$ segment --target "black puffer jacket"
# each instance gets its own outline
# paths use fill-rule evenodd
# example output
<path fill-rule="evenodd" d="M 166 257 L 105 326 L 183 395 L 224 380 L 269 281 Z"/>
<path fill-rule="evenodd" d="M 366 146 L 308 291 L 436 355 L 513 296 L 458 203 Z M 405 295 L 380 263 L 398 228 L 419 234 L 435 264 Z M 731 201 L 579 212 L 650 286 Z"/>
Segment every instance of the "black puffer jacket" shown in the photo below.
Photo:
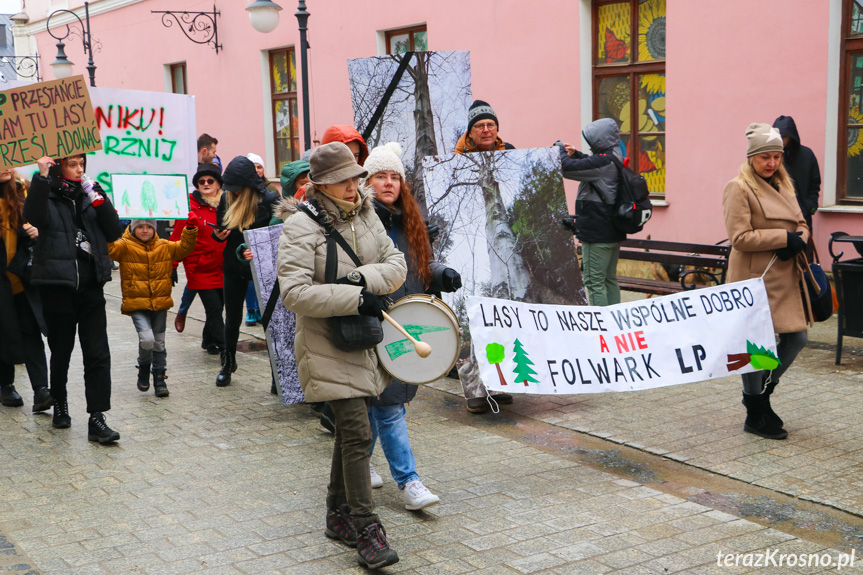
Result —
<path fill-rule="evenodd" d="M 774 122 L 773 127 L 777 128 L 783 137 L 788 136 L 789 142 L 784 151 L 783 159 L 786 169 L 794 182 L 794 186 L 799 206 L 809 228 L 812 229 L 812 216 L 817 209 L 821 185 L 821 178 L 817 159 L 811 149 L 801 144 L 799 135 L 793 118 L 789 116 L 781 116 Z"/>
<path fill-rule="evenodd" d="M 611 243 L 623 241 L 627 236 L 616 229 L 613 223 L 613 212 L 618 192 L 619 173 L 611 158 L 611 154 L 622 160 L 619 129 L 614 119 L 606 118 L 592 122 L 584 128 L 583 135 L 593 152 L 592 156 L 577 152 L 570 158 L 562 146 L 560 150 L 563 176 L 580 182 L 575 207 L 575 216 L 576 236 L 581 242 L 594 243 Z"/>
<path fill-rule="evenodd" d="M 34 286 L 54 285 L 78 290 L 82 282 L 79 276 L 78 253 L 76 245 L 76 237 L 79 221 L 91 245 L 92 265 L 97 285 L 102 285 L 111 279 L 112 268 L 107 245 L 120 237 L 123 231 L 116 211 L 108 198 L 98 207 L 93 206 L 90 199 L 83 192 L 79 184 L 45 177 L 37 173 L 33 179 L 24 207 L 24 218 L 39 230 L 39 237 L 36 244 L 30 281 Z M 95 183 L 94 188 L 104 196 L 104 191 Z M 62 192 L 65 183 L 66 194 Z"/>
<path fill-rule="evenodd" d="M 394 302 L 407 295 L 426 293 L 422 280 L 417 274 L 408 254 L 408 239 L 403 232 L 401 212 L 393 212 L 377 201 L 373 201 L 374 208 L 397 249 L 404 254 L 408 267 L 405 283 L 389 296 Z M 394 378 L 390 384 L 378 398 L 371 398 L 370 405 L 375 406 L 384 406 L 404 404 L 410 402 L 415 396 L 419 386 L 412 384 L 406 384 Z"/>
<path fill-rule="evenodd" d="M 244 243 L 243 233 L 238 229 L 231 229 L 230 233 L 225 242 L 223 262 L 222 266 L 223 272 L 243 276 L 251 279 L 251 268 L 249 260 L 241 259 L 237 254 L 237 248 Z M 256 229 L 269 226 L 274 206 L 279 201 L 280 195 L 267 190 L 261 192 L 262 196 L 259 202 L 254 221 L 248 229 Z M 225 191 L 222 195 L 217 210 L 217 224 L 220 226 L 224 225 L 224 218 L 226 210 L 226 199 L 229 192 Z M 221 241 L 217 237 L 213 235 L 214 240 Z"/>

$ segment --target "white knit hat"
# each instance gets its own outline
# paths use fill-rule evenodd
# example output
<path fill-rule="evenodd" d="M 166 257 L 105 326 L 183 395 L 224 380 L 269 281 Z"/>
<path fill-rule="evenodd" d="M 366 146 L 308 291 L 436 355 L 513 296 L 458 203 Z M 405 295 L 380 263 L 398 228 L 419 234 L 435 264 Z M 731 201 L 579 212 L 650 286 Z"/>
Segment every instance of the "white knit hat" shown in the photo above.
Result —
<path fill-rule="evenodd" d="M 403 180 L 406 179 L 404 166 L 401 160 L 402 152 L 402 146 L 397 142 L 391 142 L 374 148 L 369 154 L 363 166 L 367 171 L 370 177 L 379 172 L 384 171 L 392 171 L 397 172 L 401 176 Z"/>
<path fill-rule="evenodd" d="M 254 164 L 259 164 L 263 167 L 265 167 L 264 161 L 263 161 L 262 157 L 258 155 L 253 153 L 249 153 L 246 157 Z"/>

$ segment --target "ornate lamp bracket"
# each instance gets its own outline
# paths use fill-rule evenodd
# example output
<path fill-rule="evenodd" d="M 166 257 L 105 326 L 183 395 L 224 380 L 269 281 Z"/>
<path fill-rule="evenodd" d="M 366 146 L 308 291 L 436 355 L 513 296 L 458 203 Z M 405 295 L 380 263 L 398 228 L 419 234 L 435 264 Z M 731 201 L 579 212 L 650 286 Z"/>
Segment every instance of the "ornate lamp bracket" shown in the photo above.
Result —
<path fill-rule="evenodd" d="M 217 20 L 220 15 L 214 4 L 213 12 L 165 11 L 150 11 L 155 14 L 162 14 L 161 20 L 164 27 L 169 28 L 177 24 L 186 37 L 193 42 L 199 44 L 212 44 L 217 54 L 223 46 L 218 41 L 218 35 Z"/>

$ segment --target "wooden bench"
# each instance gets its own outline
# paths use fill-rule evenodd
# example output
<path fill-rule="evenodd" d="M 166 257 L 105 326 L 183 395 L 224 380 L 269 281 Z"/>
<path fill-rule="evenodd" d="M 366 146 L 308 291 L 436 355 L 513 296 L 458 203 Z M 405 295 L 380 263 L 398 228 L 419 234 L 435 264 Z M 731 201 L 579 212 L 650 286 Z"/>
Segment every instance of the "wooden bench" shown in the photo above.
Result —
<path fill-rule="evenodd" d="M 617 276 L 620 288 L 624 290 L 660 295 L 666 295 L 709 285 L 719 285 L 725 282 L 730 249 L 730 244 L 711 245 L 643 239 L 629 239 L 622 242 L 619 259 L 640 261 L 663 264 L 671 280 L 622 276 Z"/>

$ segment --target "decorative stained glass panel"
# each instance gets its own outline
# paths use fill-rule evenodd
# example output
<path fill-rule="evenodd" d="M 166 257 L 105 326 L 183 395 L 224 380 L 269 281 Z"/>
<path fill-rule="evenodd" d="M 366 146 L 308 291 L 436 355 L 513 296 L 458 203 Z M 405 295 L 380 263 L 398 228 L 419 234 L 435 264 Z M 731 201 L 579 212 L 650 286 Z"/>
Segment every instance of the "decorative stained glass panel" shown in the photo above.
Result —
<path fill-rule="evenodd" d="M 630 49 L 631 27 L 631 10 L 629 1 L 616 3 L 600 5 L 597 9 L 596 31 L 597 47 L 596 61 L 598 65 L 617 63 L 628 63 L 631 59 Z"/>
<path fill-rule="evenodd" d="M 666 60 L 666 0 L 642 0 L 638 7 L 638 61 L 646 61 Z"/>

